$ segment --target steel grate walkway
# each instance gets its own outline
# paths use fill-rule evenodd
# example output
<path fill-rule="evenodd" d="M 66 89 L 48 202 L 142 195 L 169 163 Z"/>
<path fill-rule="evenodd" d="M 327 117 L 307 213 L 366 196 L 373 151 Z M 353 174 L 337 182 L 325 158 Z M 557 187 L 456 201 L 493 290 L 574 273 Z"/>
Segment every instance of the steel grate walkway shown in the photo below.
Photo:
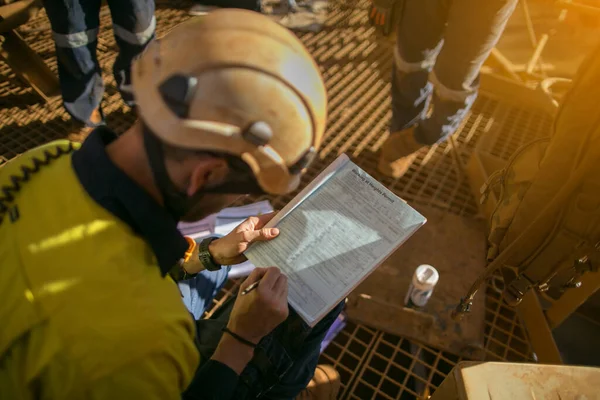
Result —
<path fill-rule="evenodd" d="M 397 181 L 381 176 L 376 172 L 376 152 L 387 135 L 386 128 L 391 115 L 389 93 L 392 62 L 392 42 L 377 36 L 369 25 L 366 12 L 367 2 L 340 1 L 334 6 L 325 29 L 317 33 L 307 33 L 300 36 L 321 66 L 330 98 L 328 128 L 320 156 L 303 179 L 306 184 L 343 151 L 364 169 L 410 203 L 432 206 L 455 214 L 476 217 L 478 210 L 466 178 L 461 172 L 448 144 L 438 145 L 421 152 L 406 175 Z M 378 331 L 365 326 L 349 323 L 322 356 L 322 361 L 333 364 L 342 375 L 342 399 L 412 399 L 434 391 L 458 361 L 458 357 L 403 338 Z M 22 85 L 5 65 L 0 62 L 0 163 L 36 146 L 68 135 L 72 129 L 68 116 L 61 106 L 59 97 L 47 104 L 39 104 L 29 88 Z M 481 96 L 454 138 L 460 160 L 466 163 L 480 135 L 502 132 L 490 146 L 490 153 L 505 159 L 519 146 L 529 139 L 543 135 L 550 130 L 551 119 L 541 112 L 520 109 L 507 103 Z M 485 329 L 485 345 L 488 360 L 522 361 L 532 359 L 530 347 L 515 313 L 501 303 L 500 296 L 490 285 L 487 290 Z M 130 109 L 121 102 L 111 72 L 117 49 L 112 33 L 109 12 L 105 7 L 102 11 L 98 50 L 106 85 L 104 109 L 108 125 L 118 132 L 125 130 L 136 120 Z M 54 48 L 47 19 L 43 12 L 21 30 L 22 35 L 56 73 Z M 184 1 L 159 1 L 157 5 L 158 37 L 187 18 L 188 3 Z M 235 292 L 238 283 L 232 280 L 212 304 L 217 307 Z M 292 195 L 270 198 L 274 207 L 281 208 Z"/>

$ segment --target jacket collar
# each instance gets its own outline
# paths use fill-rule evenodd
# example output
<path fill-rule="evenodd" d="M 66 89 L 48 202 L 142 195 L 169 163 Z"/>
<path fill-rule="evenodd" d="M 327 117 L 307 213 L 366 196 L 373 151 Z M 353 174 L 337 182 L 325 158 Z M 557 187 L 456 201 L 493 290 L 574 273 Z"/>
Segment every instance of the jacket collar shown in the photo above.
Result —
<path fill-rule="evenodd" d="M 102 126 L 95 129 L 84 142 L 80 149 L 72 155 L 72 164 L 75 172 L 80 182 L 88 194 L 101 206 L 130 226 L 135 233 L 143 237 L 152 249 L 156 257 L 163 277 L 181 259 L 188 248 L 188 244 L 177 228 L 177 221 L 151 196 L 112 162 L 105 151 L 105 147 L 117 138 L 116 134 L 106 127 Z"/>

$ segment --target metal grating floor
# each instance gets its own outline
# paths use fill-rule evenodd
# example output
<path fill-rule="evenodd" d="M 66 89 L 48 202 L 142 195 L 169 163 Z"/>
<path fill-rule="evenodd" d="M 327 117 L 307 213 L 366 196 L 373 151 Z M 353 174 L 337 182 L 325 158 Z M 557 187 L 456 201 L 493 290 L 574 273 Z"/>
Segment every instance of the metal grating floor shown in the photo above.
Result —
<path fill-rule="evenodd" d="M 304 184 L 311 180 L 340 153 L 346 152 L 364 169 L 410 203 L 427 205 L 460 215 L 477 217 L 478 209 L 467 182 L 448 144 L 437 145 L 421 152 L 406 175 L 398 180 L 382 177 L 376 170 L 376 153 L 387 134 L 386 129 L 391 114 L 389 94 L 392 59 L 392 43 L 387 39 L 379 37 L 369 25 L 366 12 L 367 2 L 342 0 L 333 7 L 326 27 L 320 32 L 299 35 L 321 65 L 330 99 L 328 128 L 320 156 L 303 179 Z M 458 357 L 403 338 L 372 329 L 366 326 L 349 323 L 322 356 L 322 361 L 333 364 L 341 374 L 342 383 L 341 399 L 413 399 L 433 392 L 458 361 Z M 62 109 L 59 97 L 47 104 L 39 104 L 30 89 L 20 83 L 5 64 L 0 64 L 0 163 L 42 143 L 67 136 L 72 129 L 68 116 Z M 501 132 L 488 146 L 491 153 L 505 159 L 522 143 L 550 132 L 551 118 L 534 110 L 524 110 L 503 102 L 481 96 L 455 136 L 458 157 L 464 165 L 480 136 Z M 502 304 L 498 293 L 489 285 L 486 295 L 485 342 L 487 359 L 519 361 L 532 360 L 531 349 L 514 311 Z M 108 125 L 121 133 L 136 120 L 130 109 L 122 104 L 110 72 L 117 48 L 112 34 L 109 10 L 102 11 L 98 50 L 106 85 L 104 109 Z M 24 38 L 46 61 L 55 72 L 56 65 L 48 20 L 43 12 L 21 30 Z M 189 5 L 186 1 L 159 1 L 157 5 L 158 36 L 188 18 L 185 11 Z M 231 281 L 215 300 L 209 314 L 235 292 L 239 282 Z M 281 208 L 293 195 L 270 198 L 274 207 Z"/>

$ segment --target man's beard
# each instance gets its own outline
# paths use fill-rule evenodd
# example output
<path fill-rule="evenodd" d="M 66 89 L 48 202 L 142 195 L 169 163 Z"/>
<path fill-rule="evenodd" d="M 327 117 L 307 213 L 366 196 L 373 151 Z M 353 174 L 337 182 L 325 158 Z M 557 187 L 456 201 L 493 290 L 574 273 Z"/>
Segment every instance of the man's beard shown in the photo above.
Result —
<path fill-rule="evenodd" d="M 228 206 L 243 196 L 238 195 L 218 194 L 206 194 L 181 217 L 180 220 L 184 222 L 194 222 L 202 219 L 210 215 L 218 212 L 222 209 Z"/>

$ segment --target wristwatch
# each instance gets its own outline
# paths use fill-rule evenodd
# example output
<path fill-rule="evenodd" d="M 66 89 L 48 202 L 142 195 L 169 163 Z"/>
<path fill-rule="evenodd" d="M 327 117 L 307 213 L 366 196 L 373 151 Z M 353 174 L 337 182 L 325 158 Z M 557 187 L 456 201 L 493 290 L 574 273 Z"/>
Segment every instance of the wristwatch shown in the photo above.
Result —
<path fill-rule="evenodd" d="M 212 271 L 217 271 L 221 269 L 223 265 L 217 264 L 209 251 L 209 247 L 210 243 L 216 239 L 216 237 L 210 237 L 201 241 L 199 245 L 198 252 L 199 260 L 207 270 Z"/>

